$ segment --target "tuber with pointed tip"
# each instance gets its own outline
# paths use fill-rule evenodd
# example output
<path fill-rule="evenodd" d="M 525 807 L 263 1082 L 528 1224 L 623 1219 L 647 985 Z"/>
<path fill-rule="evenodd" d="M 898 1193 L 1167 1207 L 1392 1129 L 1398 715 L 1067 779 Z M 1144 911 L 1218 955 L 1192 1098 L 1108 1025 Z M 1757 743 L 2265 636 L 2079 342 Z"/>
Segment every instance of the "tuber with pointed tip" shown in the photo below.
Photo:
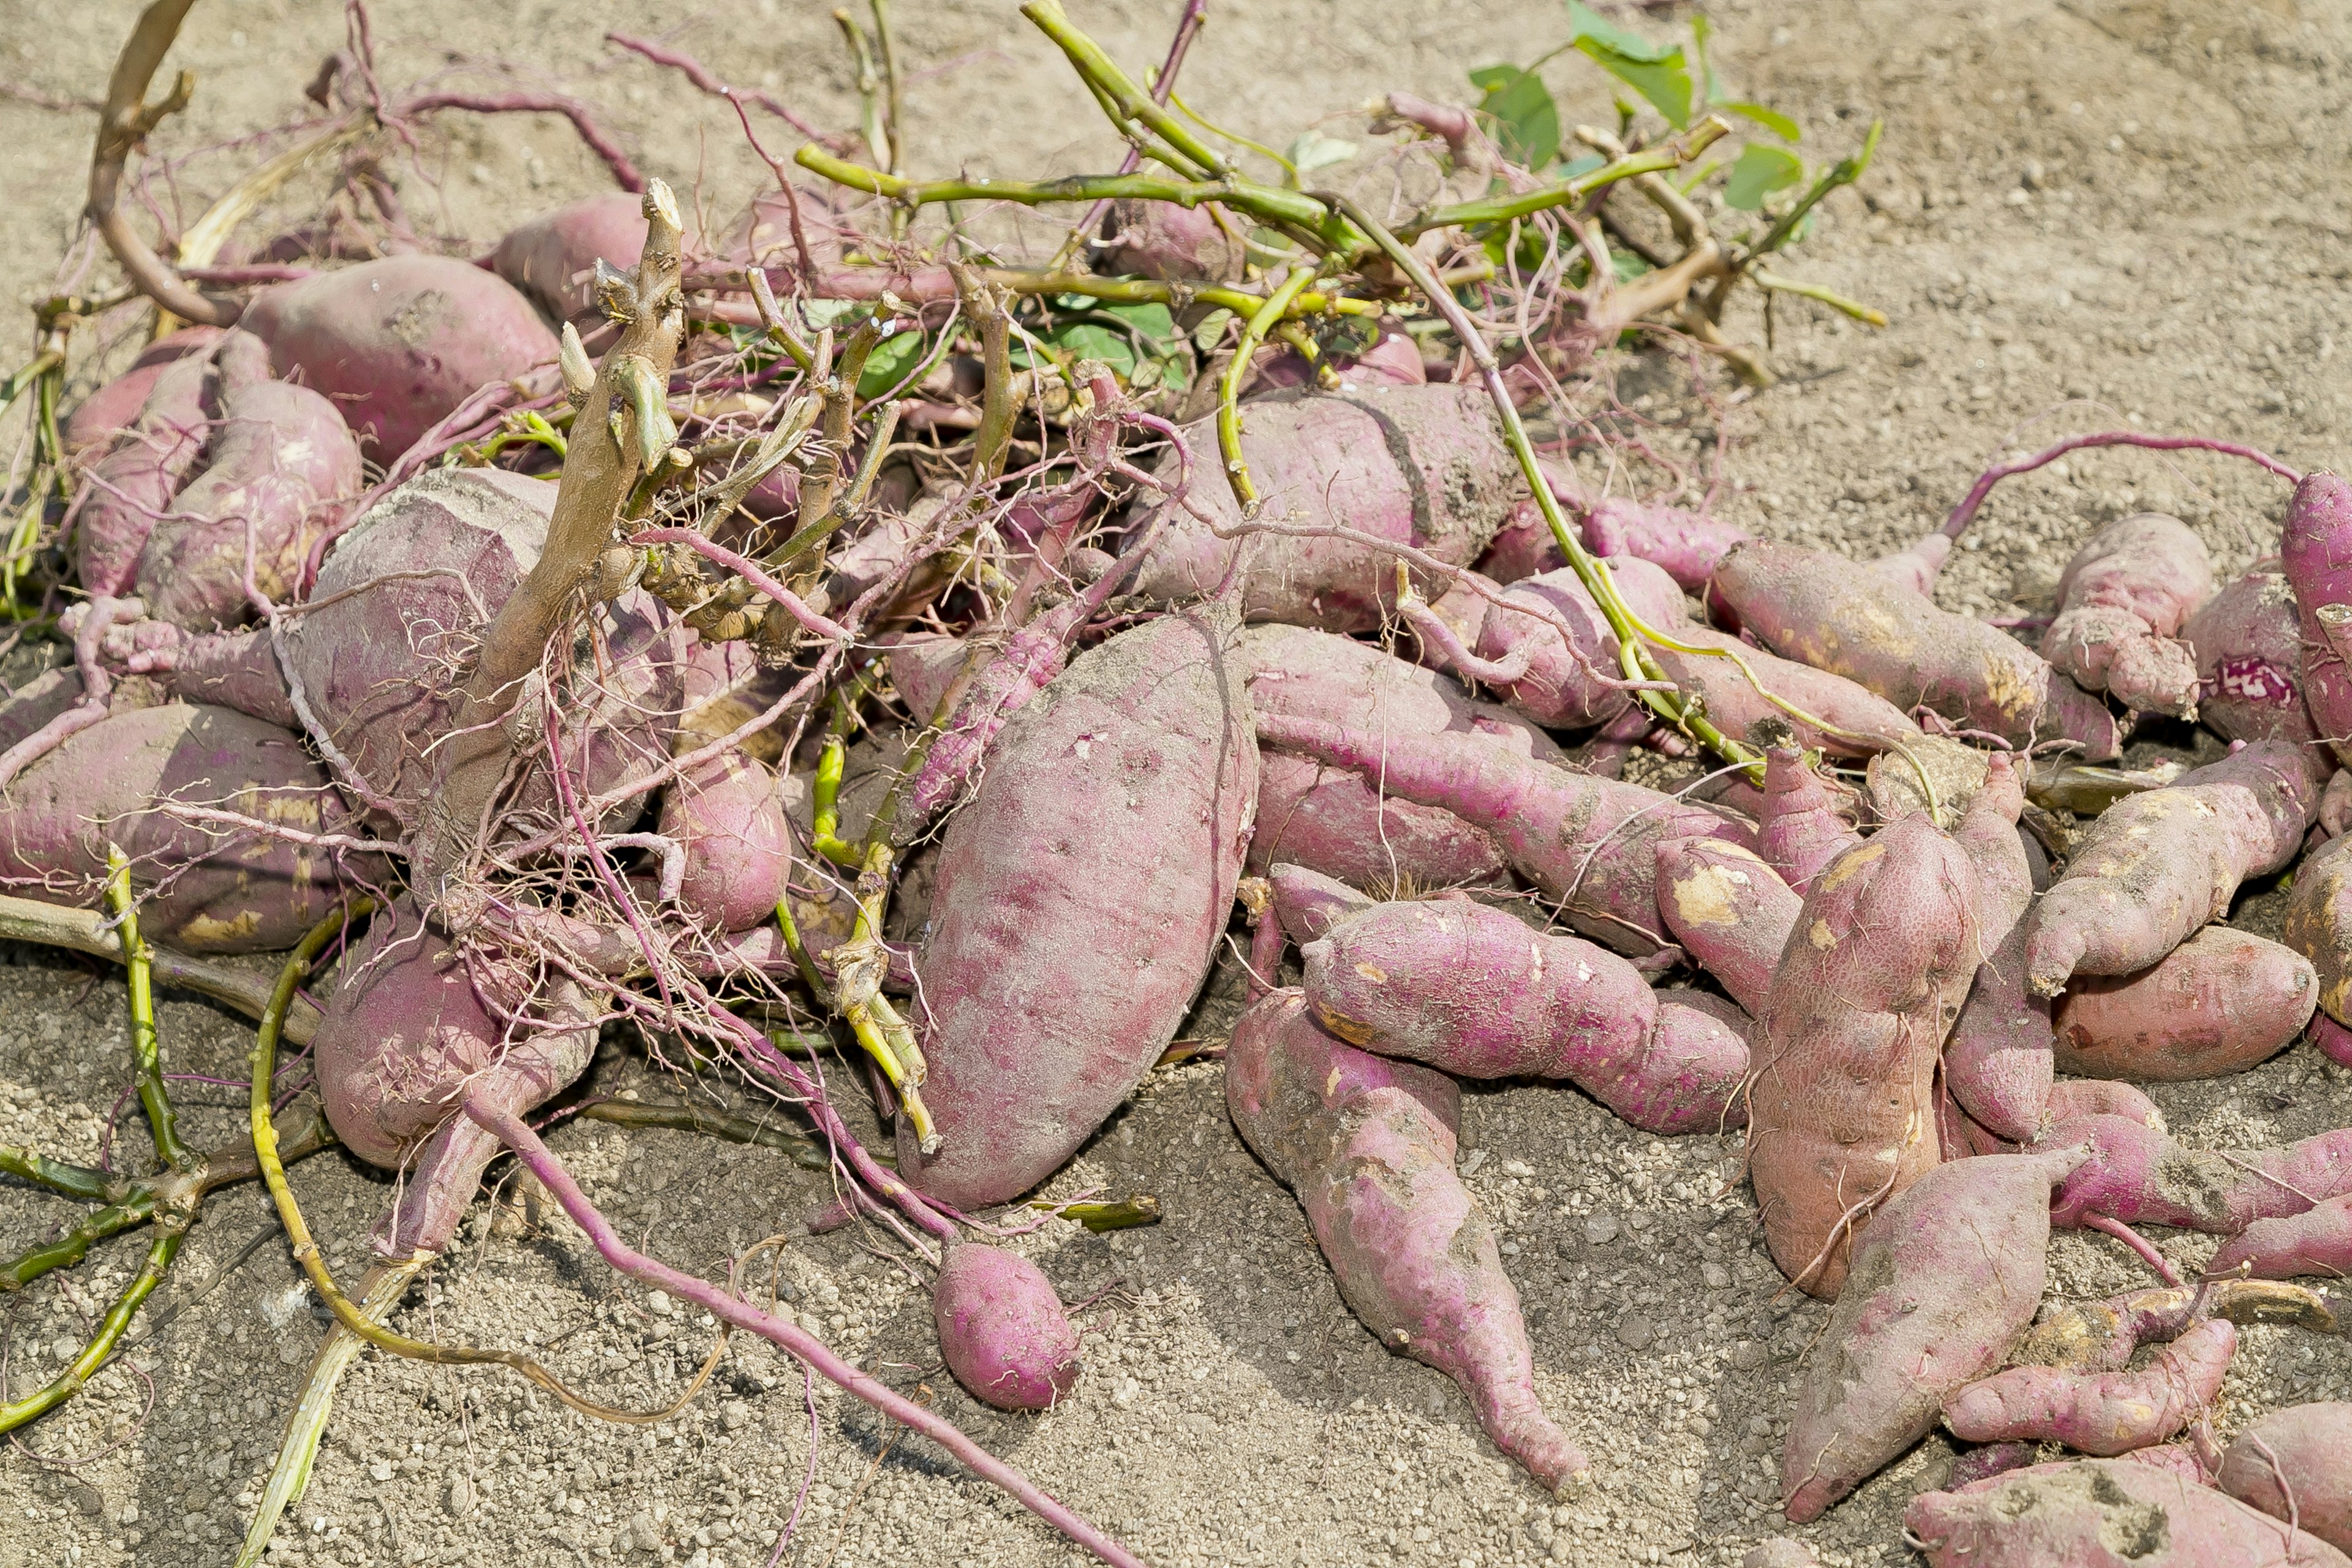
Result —
<path fill-rule="evenodd" d="M 932 1313 L 943 1358 L 958 1382 L 980 1399 L 1001 1409 L 1024 1412 L 1048 1410 L 1076 1385 L 1081 1370 L 1078 1336 L 1050 1281 L 1034 1261 L 1011 1252 L 972 1241 L 952 1246 L 942 1263 L 933 1290 Z"/>
<path fill-rule="evenodd" d="M 1760 1013 L 1803 901 L 1754 851 L 1719 838 L 1692 837 L 1664 841 L 1655 847 L 1656 897 L 1661 916 L 1673 938 L 1749 1014 Z"/>
<path fill-rule="evenodd" d="M 2215 1400 L 2237 1346 L 2237 1329 L 2226 1320 L 2212 1317 L 2193 1324 L 2159 1350 L 2144 1368 L 2098 1372 L 2025 1365 L 2004 1370 L 1960 1390 L 1945 1404 L 1944 1422 L 1954 1436 L 1969 1442 L 2055 1441 L 2084 1453 L 2108 1458 L 2161 1442 L 2179 1432 Z"/>
<path fill-rule="evenodd" d="M 2250 1068 L 2288 1047 L 2310 1022 L 2320 992 L 2314 965 L 2295 951 L 2247 931 L 2216 925 L 2205 927 L 2149 969 L 2125 977 L 2077 976 L 2054 1007 L 2055 1066 L 2070 1074 L 2138 1081 L 2178 1081 L 2217 1077 Z"/>
<path fill-rule="evenodd" d="M 1757 833 L 1758 855 L 1800 896 L 1806 892 L 1817 874 L 1845 851 L 1862 841 L 1860 833 L 1838 811 L 1837 805 L 1794 744 L 1770 746 L 1765 752 L 1765 782 Z"/>

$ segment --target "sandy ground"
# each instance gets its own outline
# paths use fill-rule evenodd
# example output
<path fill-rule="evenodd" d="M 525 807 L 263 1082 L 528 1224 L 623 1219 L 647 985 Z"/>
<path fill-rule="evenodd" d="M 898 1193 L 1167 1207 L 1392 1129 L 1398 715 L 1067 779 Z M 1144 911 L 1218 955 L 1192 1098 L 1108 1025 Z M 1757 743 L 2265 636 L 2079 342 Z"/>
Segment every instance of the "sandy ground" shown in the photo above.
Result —
<path fill-rule="evenodd" d="M 1161 1563 L 1729 1563 L 1774 1528 L 1772 1471 L 1794 1379 L 1822 1310 L 1780 1302 L 1729 1140 L 1638 1136 L 1575 1092 L 1530 1085 L 1471 1091 L 1462 1169 L 1499 1230 L 1531 1324 L 1541 1397 L 1600 1462 L 1597 1487 L 1555 1501 L 1493 1451 L 1446 1381 L 1381 1350 L 1342 1308 L 1294 1203 L 1236 1140 L 1214 1063 L 1159 1073 L 1053 1188 L 1154 1192 L 1169 1215 L 1158 1228 L 1104 1240 L 1055 1224 L 1020 1243 L 1086 1310 L 1087 1373 L 1071 1401 L 1045 1420 L 989 1415 L 939 1372 L 924 1296 L 905 1268 L 850 1232 L 786 1242 L 779 1282 L 803 1319 Z M 1778 312 L 1775 353 L 1790 382 L 1745 405 L 1723 511 L 1752 528 L 1870 552 L 1923 531 L 1989 458 L 2036 432 L 2124 422 L 2250 439 L 2302 466 L 2341 461 L 2346 161 L 2352 12 L 2310 0 L 2214 6 L 2181 0 L 1799 0 L 1717 6 L 1724 68 L 1739 89 L 1794 111 L 1832 155 L 1885 116 L 1882 161 L 1789 268 L 1885 308 L 1883 333 L 1806 307 Z M 737 1344 L 686 1415 L 646 1428 L 584 1422 L 505 1375 L 363 1363 L 275 1560 L 303 1564 L 765 1563 L 815 1453 L 809 1510 L 785 1557 L 800 1564 L 1046 1564 L 1072 1555 L 1007 1500 L 822 1388 L 761 1345 Z M 129 1365 L 0 1449 L 0 1564 L 226 1563 L 322 1325 L 257 1191 L 216 1198 L 140 1328 Z M 377 19 L 394 80 L 467 55 L 528 61 L 604 105 L 646 167 L 730 207 L 760 177 L 729 117 L 597 42 L 605 23 L 679 36 L 738 81 L 765 84 L 827 123 L 849 123 L 851 81 L 824 7 L 797 0 L 715 7 L 383 0 Z M 1465 68 L 1549 49 L 1562 24 L 1549 4 L 1214 0 L 1186 94 L 1240 130 L 1280 137 L 1393 87 L 1458 98 Z M 711 1346 L 709 1324 L 618 1284 L 562 1219 L 488 1202 L 403 1321 L 421 1334 L 528 1344 L 588 1392 L 640 1407 L 672 1398 Z M 900 0 L 914 88 L 908 121 L 915 167 L 1007 174 L 1108 166 L 1117 149 L 1007 0 Z M 1985 614 L 2029 610 L 2089 526 L 2146 506 L 2189 517 L 2233 572 L 2273 537 L 2283 489 L 2243 465 L 2106 454 L 2001 491 L 1942 583 L 1947 604 Z M 780 1156 L 667 1134 L 570 1124 L 553 1141 L 598 1197 L 664 1258 L 702 1271 L 804 1217 L 826 1194 Z M 0 972 L 0 1138 L 88 1160 L 125 1079 L 125 1016 L 115 974 L 21 951 Z M 284 121 L 341 21 L 325 0 L 206 0 L 180 51 L 201 82 L 178 148 Z M 469 125 L 407 181 L 412 207 L 482 238 L 530 208 L 599 186 L 599 170 L 557 126 L 510 120 Z M 48 285 L 80 197 L 89 117 L 0 97 L 0 296 L 26 300 Z M 2202 1144 L 2271 1142 L 2352 1121 L 2347 1079 L 2303 1044 L 2237 1079 L 2155 1091 L 2181 1135 Z M 97 92 L 133 6 L 0 1 L 0 80 L 70 99 Z M 5 1309 L 10 1387 L 47 1376 L 139 1256 L 130 1240 Z M 2261 1408 L 2352 1391 L 2352 1355 L 2335 1339 L 2250 1329 L 2218 1414 L 2225 1436 Z M 1805 1534 L 1832 1563 L 1902 1563 L 1901 1504 L 1944 1473 L 1950 1449 L 1933 1438 Z M 334 1153 L 299 1166 L 295 1184 L 347 1278 L 389 1189 L 381 1174 Z M 173 1070 L 236 1080 L 250 1035 L 207 1005 L 168 1001 L 163 1028 Z M 2072 1235 L 2053 1245 L 2053 1299 L 2142 1284 L 2146 1273 L 2112 1243 Z M 1174 5 L 1073 0 L 1072 13 L 1129 62 L 1157 58 Z M 68 1205 L 0 1184 L 0 1248 L 47 1236 Z M 184 1102 L 202 1142 L 236 1136 L 238 1091 L 190 1082 Z M 1606 113 L 1591 76 L 1561 62 L 1549 73 L 1580 115 Z M 646 1081 L 634 1046 L 609 1040 L 599 1088 Z M 236 156 L 183 172 L 192 213 Z M 2238 920 L 2274 928 L 2276 893 L 2250 895 Z M 2184 1266 L 2211 1244 L 2163 1236 Z"/>

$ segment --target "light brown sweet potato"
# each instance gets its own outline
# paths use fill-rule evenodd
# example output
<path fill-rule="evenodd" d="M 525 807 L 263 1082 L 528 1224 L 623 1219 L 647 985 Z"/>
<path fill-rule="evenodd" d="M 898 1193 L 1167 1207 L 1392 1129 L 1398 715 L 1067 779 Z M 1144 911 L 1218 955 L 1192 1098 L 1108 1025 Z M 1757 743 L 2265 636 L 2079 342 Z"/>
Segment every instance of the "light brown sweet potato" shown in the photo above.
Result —
<path fill-rule="evenodd" d="M 2258 936 L 2222 926 L 2207 926 L 2150 969 L 2124 977 L 2077 977 L 2055 1005 L 2056 1066 L 2068 1073 L 2138 1081 L 2172 1081 L 2216 1077 L 2252 1067 L 2290 1045 L 2311 1020 L 2320 988 L 2313 965 L 2296 952 Z"/>
<path fill-rule="evenodd" d="M 1926 1492 L 1912 1500 L 1903 1516 L 1906 1533 L 1922 1549 L 1931 1568 L 2346 1568 L 2352 1561 L 2311 1532 L 2298 1531 L 2176 1471 L 2125 1459 L 2086 1459 L 2071 1463 L 2026 1467 L 1954 1491 Z"/>

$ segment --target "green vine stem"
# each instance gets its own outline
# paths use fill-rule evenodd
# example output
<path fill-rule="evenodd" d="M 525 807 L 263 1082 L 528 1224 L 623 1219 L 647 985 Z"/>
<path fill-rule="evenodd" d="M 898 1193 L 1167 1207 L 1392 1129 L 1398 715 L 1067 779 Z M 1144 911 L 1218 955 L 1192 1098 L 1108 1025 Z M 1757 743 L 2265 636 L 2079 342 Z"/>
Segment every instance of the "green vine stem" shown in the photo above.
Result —
<path fill-rule="evenodd" d="M 118 846 L 108 845 L 109 875 L 106 898 L 118 924 L 126 958 L 133 1059 L 138 1079 L 138 1096 L 150 1126 L 158 1158 L 169 1168 L 184 1171 L 196 1164 L 194 1154 L 181 1142 L 163 1073 L 154 1015 L 150 953 L 141 936 L 130 881 L 128 859 Z"/>

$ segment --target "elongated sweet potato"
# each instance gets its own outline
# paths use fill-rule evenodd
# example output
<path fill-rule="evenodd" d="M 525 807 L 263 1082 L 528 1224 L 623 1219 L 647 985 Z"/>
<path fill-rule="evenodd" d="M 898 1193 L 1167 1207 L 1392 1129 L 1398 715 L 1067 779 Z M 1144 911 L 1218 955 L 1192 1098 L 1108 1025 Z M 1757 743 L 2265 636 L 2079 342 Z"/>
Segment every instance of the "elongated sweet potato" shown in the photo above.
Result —
<path fill-rule="evenodd" d="M 1803 902 L 1756 853 L 1720 838 L 1694 837 L 1662 842 L 1655 848 L 1657 904 L 1667 931 L 1745 1010 L 1759 1014 Z"/>
<path fill-rule="evenodd" d="M 2138 1081 L 2173 1081 L 2215 1077 L 2249 1068 L 2289 1046 L 2310 1021 L 2319 993 L 2314 966 L 2293 950 L 2248 932 L 2209 925 L 2148 970 L 2125 977 L 2077 977 L 2055 1005 L 2056 1066 L 2068 1073 Z"/>
<path fill-rule="evenodd" d="M 1821 870 L 1861 840 L 1861 836 L 1837 810 L 1836 804 L 1794 744 L 1774 746 L 1766 752 L 1766 775 L 1757 836 L 1759 856 L 1798 894 L 1802 895 Z"/>
<path fill-rule="evenodd" d="M 1274 1173 L 1296 1193 L 1345 1301 L 1384 1346 L 1435 1367 L 1460 1384 L 1490 1439 L 1549 1487 L 1559 1488 L 1591 1467 L 1578 1447 L 1544 1414 L 1535 1395 L 1531 1356 L 1516 1291 L 1504 1271 L 1493 1232 L 1454 1171 L 1461 1091 L 1442 1073 L 1360 1051 L 1318 1027 L 1300 993 L 1285 989 L 1260 999 L 1239 1021 L 1226 1059 L 1226 1100 L 1237 1130 Z"/>
<path fill-rule="evenodd" d="M 2094 1153 L 2067 1179 L 2053 1206 L 2053 1224 L 2073 1228 L 2095 1213 L 2132 1224 L 2147 1222 L 2233 1237 L 2258 1220 L 2296 1215 L 2326 1199 L 2352 1192 L 2352 1129 L 2333 1130 L 2281 1148 L 2209 1151 L 2189 1149 L 2141 1121 L 2109 1113 L 2057 1122 L 2040 1139 L 2040 1147 L 2090 1143 Z"/>
<path fill-rule="evenodd" d="M 2020 779 L 2004 756 L 1990 758 L 1986 779 L 1955 833 L 1975 872 L 1979 940 L 1988 952 L 1945 1047 L 1944 1067 L 1947 1087 L 1972 1121 L 2011 1143 L 2036 1137 L 2045 1120 L 2053 1071 L 2052 1005 L 2024 984 L 2024 952 L 2029 940 L 2023 917 L 2032 900 L 2032 871 L 2016 823 L 2023 804 Z"/>
<path fill-rule="evenodd" d="M 1803 905 L 1760 1016 L 1751 1087 L 1748 1161 L 1772 1257 L 1792 1281 L 1823 1299 L 1838 1296 L 1855 1235 L 1872 1211 L 1904 1192 L 1939 1160 L 1932 1092 L 1939 1052 L 1981 958 L 1971 906 L 1973 874 L 1957 845 L 1922 816 L 1899 822 L 1848 852 L 1821 875 Z"/>
<path fill-rule="evenodd" d="M 168 365 L 182 359 L 208 353 L 222 334 L 222 328 L 202 326 L 182 328 L 143 347 L 129 370 L 90 393 L 66 419 L 61 433 L 68 452 L 81 458 L 130 428 L 141 416 L 152 391 Z"/>
<path fill-rule="evenodd" d="M 2242 881 L 2283 868 L 2292 861 L 2314 820 L 2323 779 L 2296 746 L 2279 741 L 2247 744 L 2224 760 L 2184 774 L 2175 784 L 2121 800 L 2103 813 L 2032 917 L 2025 967 L 2027 984 L 2038 995 L 2055 995 L 2074 974 L 2129 974 L 2155 964 L 2204 924 L 2225 914 Z"/>
<path fill-rule="evenodd" d="M 1559 746 L 1529 720 L 1498 704 L 1475 700 L 1458 682 L 1363 642 L 1288 625 L 1270 624 L 1245 627 L 1236 641 L 1234 656 L 1244 667 L 1254 711 L 1397 734 L 1427 735 L 1475 734 L 1504 743 L 1518 754 L 1553 763 L 1563 759 Z"/>
<path fill-rule="evenodd" d="M 2257 1219 L 2221 1244 L 2208 1268 L 2217 1276 L 2241 1270 L 2256 1279 L 2281 1279 L 2309 1276 L 2340 1279 L 2352 1275 L 2352 1195 L 2341 1194 L 2326 1199 L 2300 1214 Z"/>
<path fill-rule="evenodd" d="M 1561 903 L 1564 918 L 1578 931 L 1622 952 L 1643 956 L 1664 943 L 1658 910 L 1655 845 L 1674 837 L 1714 837 L 1746 845 L 1749 832 L 1709 808 L 1685 804 L 1659 793 L 1530 761 L 1499 740 L 1477 736 L 1380 735 L 1313 721 L 1261 713 L 1258 734 L 1268 744 L 1349 767 L 1408 799 L 1444 808 L 1494 835 L 1519 873 Z"/>
<path fill-rule="evenodd" d="M 1230 615 L 1213 610 L 1152 619 L 1084 654 L 1005 724 L 973 799 L 951 819 L 941 850 L 929 934 L 920 952 L 923 1051 L 931 1073 L 923 1089 L 944 1143 L 928 1155 L 902 1128 L 899 1169 L 914 1186 L 961 1208 L 977 1208 L 1023 1193 L 1058 1168 L 1129 1093 L 1166 1047 L 1205 974 L 1232 904 L 1255 808 L 1258 760 Z"/>
<path fill-rule="evenodd" d="M 2301 674 L 2304 699 L 2318 734 L 2330 744 L 2338 760 L 2352 764 L 2352 667 L 2347 666 L 2346 605 L 2352 605 L 2352 485 L 2333 472 L 2315 471 L 2303 478 L 2290 501 L 2281 535 L 2281 568 L 2296 602 L 2303 656 Z"/>
<path fill-rule="evenodd" d="M 2092 1373 L 2024 1365 L 1997 1373 L 1959 1391 L 1945 1404 L 1944 1422 L 1955 1436 L 1966 1441 L 2055 1441 L 2094 1456 L 2111 1457 L 2161 1442 L 2182 1429 L 2216 1398 L 2237 1344 L 2236 1327 L 2224 1319 L 2207 1319 L 2190 1326 L 2140 1369 Z"/>
<path fill-rule="evenodd" d="M 2352 1020 L 2352 835 L 2335 839 L 2307 857 L 2297 869 L 2283 921 L 2282 941 L 2310 963 L 2316 976 L 2318 1009 L 2338 1026 Z"/>
<path fill-rule="evenodd" d="M 1356 886 L 1391 889 L 1510 885 L 1508 862 L 1492 836 L 1444 809 L 1382 794 L 1375 782 L 1351 770 L 1269 748 L 1261 753 L 1257 821 L 1249 849 L 1249 870 L 1260 875 L 1279 860 L 1311 867 Z"/>
<path fill-rule="evenodd" d="M 1923 595 L 1830 552 L 1769 541 L 1753 541 L 1732 549 L 1715 572 L 1713 584 L 1746 626 L 1774 652 L 1853 679 L 1904 710 L 1922 705 L 1963 726 L 1988 731 L 2018 747 L 2041 740 L 2065 739 L 2082 743 L 2085 761 L 2105 761 L 2119 754 L 2121 731 L 2103 704 L 2006 634 L 1980 621 L 1943 611 Z"/>
<path fill-rule="evenodd" d="M 290 733 L 222 708 L 173 704 L 121 710 L 69 738 L 12 781 L 0 805 L 0 884 L 13 891 L 92 907 L 101 900 L 110 840 L 131 858 L 134 889 L 157 891 L 142 905 L 142 930 L 152 939 L 189 952 L 244 952 L 288 948 L 341 897 L 345 875 L 373 881 L 386 873 L 375 856 L 354 856 L 345 864 L 328 852 L 220 823 L 186 819 L 158 809 L 173 804 L 226 811 L 309 834 L 350 832 L 354 825 L 322 770 Z"/>
<path fill-rule="evenodd" d="M 2302 694 L 2304 652 L 2295 596 L 2283 573 L 2256 569 L 2221 589 L 2186 624 L 2180 636 L 2196 658 L 2200 679 L 2199 719 L 2223 737 L 2234 740 L 2280 740 L 2307 744 L 2318 738 Z"/>
<path fill-rule="evenodd" d="M 210 347 L 162 366 L 133 424 L 89 465 L 74 516 L 74 543 L 77 572 L 84 590 L 94 596 L 127 594 L 135 579 L 139 559 L 157 516 L 169 508 L 172 498 L 198 463 L 218 405 L 218 381 Z"/>
<path fill-rule="evenodd" d="M 1927 1492 L 1914 1498 L 1904 1512 L 1905 1531 L 1923 1551 L 1931 1568 L 2344 1568 L 2351 1560 L 2310 1531 L 2299 1531 L 2173 1469 L 2121 1459 L 2087 1459 L 2019 1468 L 1955 1491 Z"/>
<path fill-rule="evenodd" d="M 1379 900 L 1338 879 L 1291 864 L 1273 866 L 1267 876 L 1276 915 L 1291 942 L 1302 946 L 1326 934 L 1335 922 L 1373 907 Z"/>
<path fill-rule="evenodd" d="M 2045 1279 L 2049 1192 L 2078 1156 L 2063 1152 L 2035 1155 L 1993 1155 L 1935 1166 L 1860 1227 L 1852 1272 L 1807 1366 L 1781 1458 L 1783 1507 L 1791 1521 L 1809 1522 L 1932 1430 L 1945 1399 L 1999 1363 L 2012 1340 L 2030 1322 Z"/>
<path fill-rule="evenodd" d="M 2201 540 L 2179 520 L 2159 513 L 2141 513 L 2119 519 L 2095 532 L 2071 559 L 2059 583 L 2059 611 L 2042 638 L 2042 655 L 2087 690 L 2108 692 L 2131 709 L 2185 717 L 2196 716 L 2200 680 L 2195 654 L 2175 637 L 2189 616 L 2212 595 L 2214 584 L 2210 557 Z"/>
<path fill-rule="evenodd" d="M 497 275 L 452 258 L 416 254 L 392 257 L 262 289 L 248 304 L 238 325 L 268 342 L 276 372 L 334 400 L 369 458 L 388 464 L 481 386 L 511 379 L 556 359 L 557 342 L 527 299 Z"/>
<path fill-rule="evenodd" d="M 1244 415 L 1243 453 L 1267 518 L 1314 526 L 1335 524 L 1420 548 L 1449 564 L 1469 564 L 1490 541 L 1525 485 L 1504 444 L 1486 393 L 1477 386 L 1366 387 L 1353 394 L 1282 393 L 1250 404 Z M 1349 632 L 1378 628 L 1394 602 L 1394 557 L 1345 539 L 1258 535 L 1249 542 L 1220 539 L 1187 509 L 1174 513 L 1138 574 L 1134 590 L 1160 601 L 1184 600 L 1215 591 L 1240 549 L 1248 552 L 1241 590 L 1244 616 Z M 1223 467 L 1212 425 L 1203 420 L 1182 432 L 1194 475 L 1189 500 L 1225 528 L 1243 521 L 1230 488 L 1215 479 Z M 1177 464 L 1171 453 L 1158 475 L 1172 486 Z"/>
<path fill-rule="evenodd" d="M 1753 536 L 1744 530 L 1704 513 L 1665 504 L 1617 497 L 1591 497 L 1564 475 L 1553 469 L 1547 476 L 1551 489 L 1590 552 L 1619 563 L 1638 558 L 1664 569 L 1682 588 L 1694 591 L 1703 588 L 1725 552 Z M 1560 569 L 1568 563 L 1538 505 L 1530 499 L 1518 502 L 1478 566 L 1503 584 Z"/>
<path fill-rule="evenodd" d="M 2112 1080 L 2061 1079 L 2050 1085 L 2048 1119 L 2053 1125 L 2084 1116 L 2117 1115 L 2162 1134 L 2168 1128 L 2161 1110 L 2142 1091 L 2129 1084 Z"/>
<path fill-rule="evenodd" d="M 932 1309 L 942 1355 L 956 1379 L 975 1395 L 998 1408 L 1021 1411 L 1046 1410 L 1074 1387 L 1081 1371 L 1078 1337 L 1049 1280 L 1034 1261 L 1000 1248 L 966 1241 L 950 1249 L 934 1285 Z"/>
<path fill-rule="evenodd" d="M 536 1107 L 574 1080 L 593 1058 L 597 1034 L 592 1003 L 568 982 L 558 983 L 535 1000 L 530 968 L 487 951 L 462 955 L 424 922 L 413 901 L 404 897 L 376 918 L 360 952 L 348 961 L 315 1037 L 320 1088 L 330 1119 L 344 1146 L 373 1164 L 407 1169 L 402 1197 L 375 1237 L 378 1254 L 390 1259 L 441 1250 L 454 1233 L 483 1171 L 502 1147 L 458 1109 L 460 1096 L 482 1093 L 518 1113 Z"/>
<path fill-rule="evenodd" d="M 1738 1124 L 1737 1095 L 1748 1066 L 1747 1042 L 1722 1020 L 1654 993 L 1627 961 L 1580 939 L 1538 932 L 1507 912 L 1462 899 L 1387 902 L 1338 920 L 1302 950 L 1305 996 L 1323 1027 L 1364 1049 L 1416 1060 L 1465 1078 L 1561 1077 L 1581 1087 L 1631 1124 L 1648 1131 L 1676 1134 Z"/>
<path fill-rule="evenodd" d="M 2275 1519 L 2287 1520 L 2341 1551 L 2352 1551 L 2352 1404 L 2319 1401 L 2274 1411 L 2254 1419 L 2224 1451 L 2216 1482 L 2224 1492 Z"/>

